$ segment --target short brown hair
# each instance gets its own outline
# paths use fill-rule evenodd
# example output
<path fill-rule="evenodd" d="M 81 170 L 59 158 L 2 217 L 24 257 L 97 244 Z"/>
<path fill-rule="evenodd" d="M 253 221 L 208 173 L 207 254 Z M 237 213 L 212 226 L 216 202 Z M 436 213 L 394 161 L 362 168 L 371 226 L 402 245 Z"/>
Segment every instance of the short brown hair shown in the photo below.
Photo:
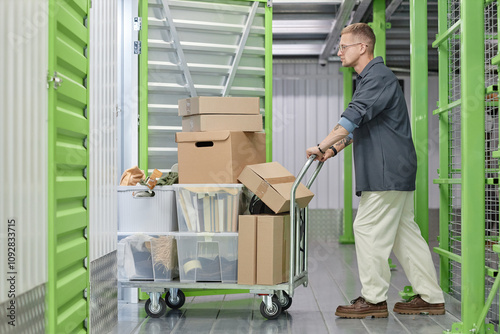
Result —
<path fill-rule="evenodd" d="M 368 50 L 373 53 L 375 42 L 376 44 L 376 38 L 374 33 L 372 29 L 368 24 L 364 23 L 356 23 L 350 25 L 346 27 L 341 31 L 341 35 L 348 34 L 353 34 L 357 38 L 364 43 L 368 45 Z"/>

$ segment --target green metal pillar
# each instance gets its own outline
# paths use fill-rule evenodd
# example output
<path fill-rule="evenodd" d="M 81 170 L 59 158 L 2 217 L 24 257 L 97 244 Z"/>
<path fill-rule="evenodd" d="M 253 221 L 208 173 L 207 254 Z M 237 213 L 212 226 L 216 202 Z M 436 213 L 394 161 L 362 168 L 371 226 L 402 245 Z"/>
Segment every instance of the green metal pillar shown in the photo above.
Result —
<path fill-rule="evenodd" d="M 439 169 L 438 171 L 439 179 L 446 180 L 450 178 L 449 167 L 449 121 L 448 110 L 441 112 L 435 112 L 439 118 Z M 442 182 L 439 186 L 439 248 L 450 253 L 449 235 L 449 227 L 448 229 L 450 211 L 449 206 L 450 184 Z M 449 105 L 449 59 L 448 61 L 449 46 L 448 39 L 446 39 L 438 45 L 439 91 L 439 109 L 444 110 Z M 440 255 L 440 285 L 444 292 L 450 293 L 450 259 L 446 256 Z M 439 0 L 438 7 L 438 35 L 443 36 L 447 30 L 447 0 Z M 433 44 L 434 47 L 438 46 Z"/>
<path fill-rule="evenodd" d="M 272 8 L 270 4 L 266 4 L 265 11 L 265 124 L 264 124 L 266 136 L 266 162 L 272 162 L 272 85 L 273 87 L 272 79 L 273 75 L 272 64 L 272 12 Z"/>
<path fill-rule="evenodd" d="M 463 332 L 469 332 L 474 326 L 485 303 L 485 172 L 485 118 L 484 114 L 485 106 L 485 76 L 484 72 L 485 58 L 484 35 L 484 1 L 460 0 L 461 30 L 461 135 L 462 187 L 461 191 L 462 203 L 462 288 L 462 312 Z"/>
<path fill-rule="evenodd" d="M 148 156 L 149 155 L 148 148 L 149 147 L 148 140 L 148 80 L 148 0 L 139 0 L 139 15 L 142 19 L 142 26 L 139 37 L 141 42 L 141 52 L 139 56 L 139 168 L 143 170 L 147 176 L 148 174 Z"/>
<path fill-rule="evenodd" d="M 343 244 L 354 244 L 353 225 L 352 194 L 352 145 L 348 145 L 343 151 L 344 157 L 344 199 L 343 222 L 343 235 L 339 237 L 339 242 Z M 352 78 L 353 68 L 341 68 L 343 75 L 343 88 L 344 108 L 345 110 L 350 102 L 351 102 L 353 93 L 353 82 Z"/>
<path fill-rule="evenodd" d="M 415 220 L 419 226 L 423 237 L 428 243 L 429 217 L 428 192 L 428 84 L 428 47 L 427 24 L 427 0 L 410 0 L 410 42 L 411 48 L 410 57 L 411 79 L 411 115 L 413 135 L 413 139 L 417 155 L 417 169 L 415 199 Z"/>
<path fill-rule="evenodd" d="M 376 43 L 374 49 L 374 56 L 376 57 L 381 56 L 385 63 L 386 53 L 386 24 L 385 20 L 386 0 L 373 0 L 373 21 L 371 26 L 373 30 L 376 37 Z"/>

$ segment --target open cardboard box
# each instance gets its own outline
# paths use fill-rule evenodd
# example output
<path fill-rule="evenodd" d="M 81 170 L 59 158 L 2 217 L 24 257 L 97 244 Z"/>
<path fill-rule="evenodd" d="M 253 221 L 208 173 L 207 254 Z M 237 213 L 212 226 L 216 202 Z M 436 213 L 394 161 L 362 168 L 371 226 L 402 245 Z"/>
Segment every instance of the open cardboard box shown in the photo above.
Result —
<path fill-rule="evenodd" d="M 220 131 L 215 132 L 184 132 L 176 133 L 176 141 L 178 145 L 179 183 L 188 183 L 207 184 L 221 183 L 225 184 L 230 183 L 237 183 L 237 177 L 246 165 L 256 164 L 265 162 L 266 157 L 265 146 L 265 133 Z"/>
<path fill-rule="evenodd" d="M 277 162 L 270 162 L 261 164 L 247 165 L 237 179 L 242 183 L 266 204 L 273 212 L 277 213 L 288 212 L 290 205 L 290 195 L 293 183 L 295 182 L 295 176 Z M 312 199 L 314 195 L 306 186 L 300 183 L 296 190 L 296 203 L 301 208 L 305 208 Z"/>

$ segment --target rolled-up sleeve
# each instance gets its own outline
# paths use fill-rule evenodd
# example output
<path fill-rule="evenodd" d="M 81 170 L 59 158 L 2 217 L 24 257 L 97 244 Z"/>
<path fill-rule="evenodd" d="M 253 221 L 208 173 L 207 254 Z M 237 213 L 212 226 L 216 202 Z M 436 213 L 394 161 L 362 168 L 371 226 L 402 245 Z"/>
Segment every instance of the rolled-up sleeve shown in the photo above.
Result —
<path fill-rule="evenodd" d="M 346 118 L 342 116 L 338 123 L 340 125 L 349 132 L 350 135 L 354 130 L 354 129 L 358 127 L 358 126 Z"/>
<path fill-rule="evenodd" d="M 356 91 L 352 100 L 342 115 L 344 117 L 353 123 L 358 127 L 364 123 L 369 121 L 375 117 L 384 110 L 394 95 L 395 90 L 399 84 L 396 80 L 384 80 L 384 78 L 379 76 L 367 76 L 360 81 L 360 87 Z"/>

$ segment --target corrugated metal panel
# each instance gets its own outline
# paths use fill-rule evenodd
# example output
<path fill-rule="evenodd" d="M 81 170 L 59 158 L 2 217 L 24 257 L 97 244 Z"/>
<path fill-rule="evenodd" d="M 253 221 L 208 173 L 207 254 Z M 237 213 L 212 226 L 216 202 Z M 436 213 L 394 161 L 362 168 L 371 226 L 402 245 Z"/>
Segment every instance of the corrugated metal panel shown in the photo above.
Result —
<path fill-rule="evenodd" d="M 0 170 L 2 177 L 0 208 L 0 290 L 0 304 L 8 299 L 7 272 L 12 271 L 17 272 L 15 288 L 17 296 L 47 282 L 47 125 L 48 105 L 46 80 L 48 67 L 48 39 L 47 22 L 48 1 L 43 0 L 0 1 L 0 39 L 2 47 L 0 51 L 0 74 L 2 81 L 0 88 Z M 8 266 L 8 241 L 8 221 L 15 219 L 15 267 L 11 270 Z"/>
<path fill-rule="evenodd" d="M 177 100 L 194 96 L 255 96 L 261 98 L 261 112 L 264 112 L 265 78 L 265 4 L 251 1 L 213 1 L 143 0 L 148 2 L 148 111 L 149 125 L 148 166 L 149 172 L 156 168 L 166 172 L 177 160 L 177 146 L 175 142 L 175 133 L 181 131 L 181 117 L 177 116 Z M 245 30 L 248 34 L 244 41 Z"/>
<path fill-rule="evenodd" d="M 305 149 L 319 143 L 333 128 L 338 121 L 343 110 L 343 86 L 339 63 L 329 63 L 325 66 L 321 66 L 317 63 L 273 63 L 273 161 L 278 161 L 294 174 L 297 175 L 306 161 Z M 336 209 L 343 208 L 343 154 L 341 153 L 338 157 L 328 160 L 311 188 L 316 195 L 308 207 L 314 209 Z M 309 178 L 309 172 L 305 178 Z"/>
<path fill-rule="evenodd" d="M 93 1 L 90 13 L 90 51 L 89 60 L 90 64 L 89 83 L 89 116 L 90 128 L 89 151 L 89 187 L 90 241 L 89 250 L 90 262 L 111 252 L 116 250 L 117 212 L 117 183 L 117 139 L 116 135 L 117 123 L 117 23 L 117 0 L 108 0 L 106 1 Z"/>
<path fill-rule="evenodd" d="M 48 151 L 48 243 L 47 333 L 82 332 L 86 329 L 88 301 L 85 295 L 89 282 L 88 259 L 88 240 L 86 236 L 89 221 L 88 200 L 89 193 L 88 189 L 89 133 L 88 110 L 88 46 L 89 37 L 88 22 L 89 0 L 51 0 L 49 4 L 49 73 L 53 79 L 49 86 Z"/>
<path fill-rule="evenodd" d="M 330 63 L 323 67 L 314 62 L 277 62 L 273 66 L 273 160 L 281 163 L 296 175 L 305 162 L 305 149 L 315 145 L 325 137 L 336 124 L 343 110 L 343 97 L 342 76 L 339 71 L 341 63 Z M 319 175 L 312 188 L 316 195 L 309 208 L 333 209 L 343 208 L 343 153 L 336 158 L 328 161 Z M 439 191 L 436 186 L 432 184 L 433 175 L 436 175 L 437 163 L 439 158 L 437 126 L 430 117 L 429 142 L 429 207 L 437 208 Z M 437 101 L 437 77 L 429 77 L 429 112 L 431 113 Z M 404 94 L 410 114 L 410 77 L 398 75 L 398 79 L 404 81 Z M 357 208 L 360 199 L 353 193 L 353 207 Z M 353 176 L 353 188 L 355 183 Z"/>

